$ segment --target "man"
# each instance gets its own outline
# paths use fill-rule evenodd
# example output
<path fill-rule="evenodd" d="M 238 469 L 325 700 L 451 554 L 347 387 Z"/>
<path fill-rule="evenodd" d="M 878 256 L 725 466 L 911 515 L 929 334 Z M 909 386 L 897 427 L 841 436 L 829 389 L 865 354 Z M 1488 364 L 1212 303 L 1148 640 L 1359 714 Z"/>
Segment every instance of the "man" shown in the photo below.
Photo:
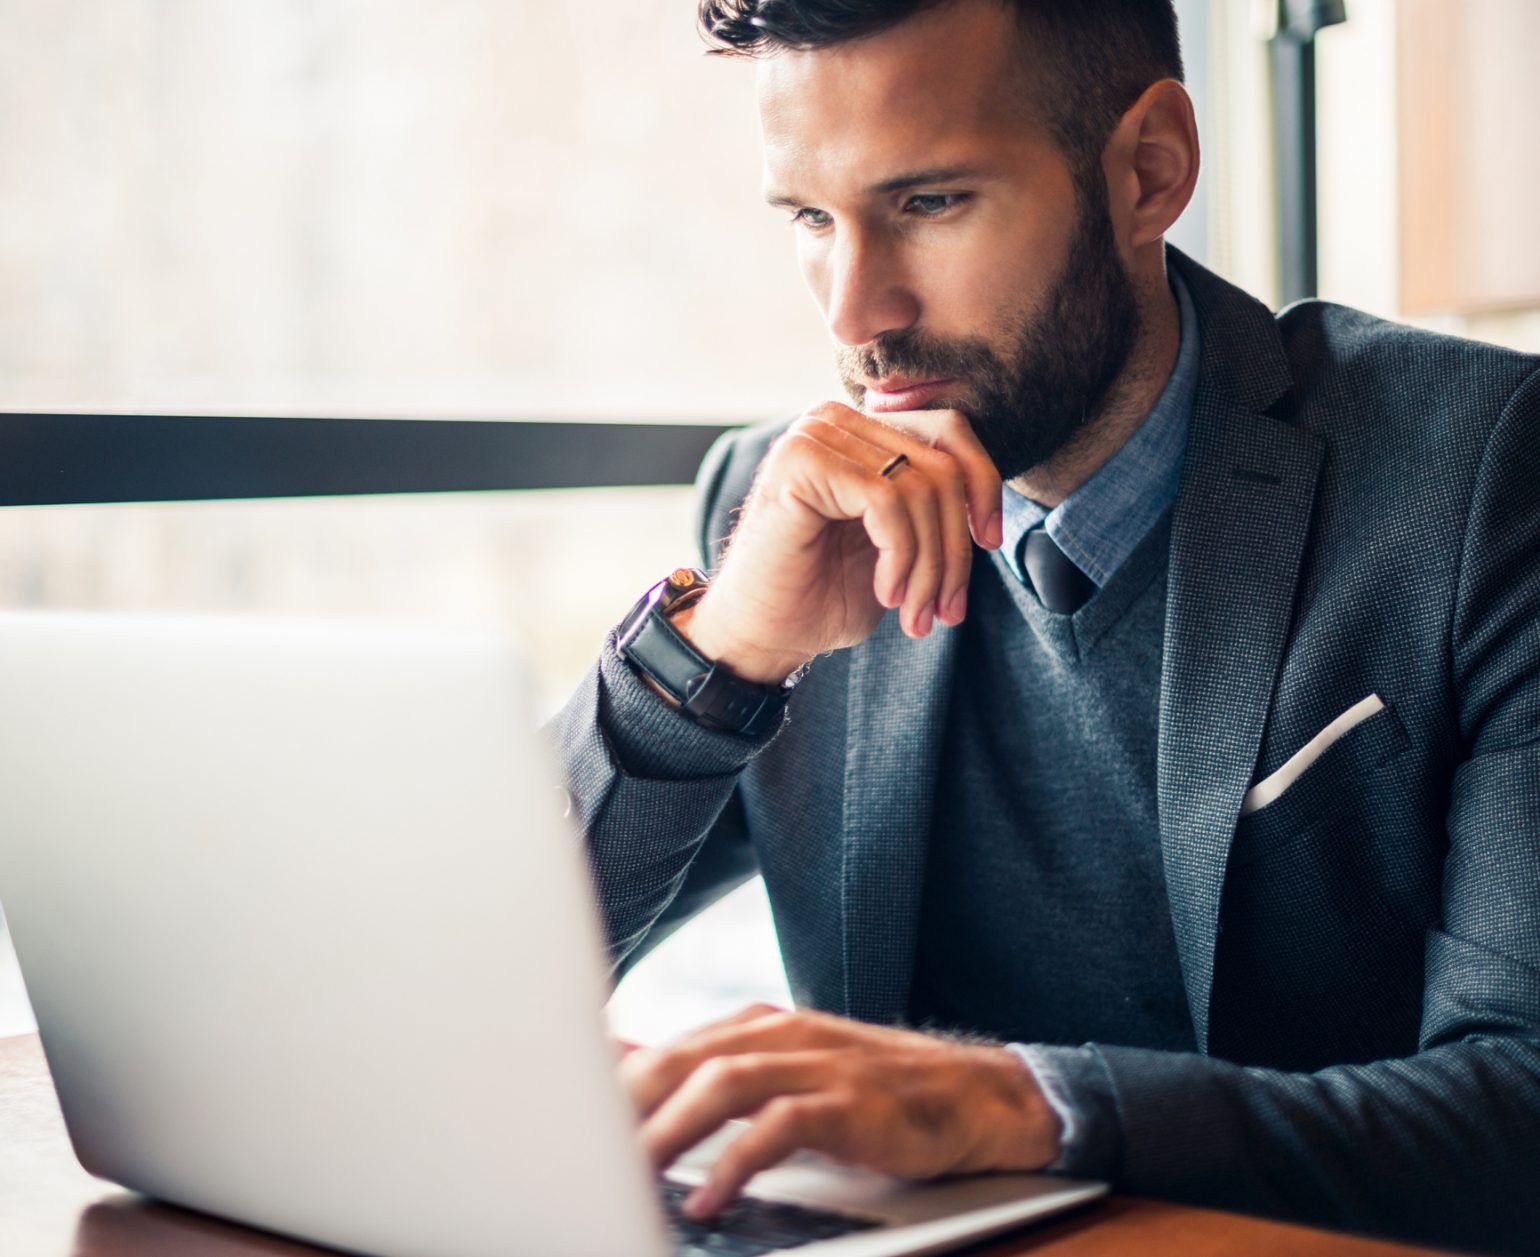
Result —
<path fill-rule="evenodd" d="M 1273 316 L 1162 242 L 1193 193 L 1199 147 L 1167 0 L 706 0 L 702 24 L 719 46 L 757 56 L 769 199 L 793 218 L 802 270 L 835 340 L 851 403 L 823 402 L 783 430 L 746 431 L 719 445 L 701 475 L 710 584 L 683 572 L 631 615 L 556 725 L 618 964 L 756 869 L 763 871 L 798 1012 L 755 1009 L 624 1065 L 659 1167 L 732 1116 L 753 1118 L 692 1204 L 709 1214 L 758 1170 L 801 1146 L 904 1175 L 1037 1167 L 1110 1179 L 1119 1189 L 1430 1241 L 1536 1251 L 1540 1238 L 1540 507 L 1540 361 L 1310 302 Z"/>

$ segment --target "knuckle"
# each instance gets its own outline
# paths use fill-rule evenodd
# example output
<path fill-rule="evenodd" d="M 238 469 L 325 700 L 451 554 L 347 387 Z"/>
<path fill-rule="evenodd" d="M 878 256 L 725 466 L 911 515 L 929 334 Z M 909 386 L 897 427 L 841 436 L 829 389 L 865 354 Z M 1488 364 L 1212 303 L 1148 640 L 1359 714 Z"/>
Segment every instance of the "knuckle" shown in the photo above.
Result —
<path fill-rule="evenodd" d="M 810 437 L 821 427 L 826 427 L 827 423 L 823 418 L 815 413 L 809 412 L 796 419 L 777 440 L 778 442 L 789 437 Z"/>
<path fill-rule="evenodd" d="M 826 399 L 807 408 L 800 417 L 799 422 L 804 419 L 820 419 L 826 421 L 833 422 L 843 418 L 852 412 L 851 408 L 833 399 Z"/>
<path fill-rule="evenodd" d="M 743 1083 L 763 1073 L 773 1062 L 773 1052 L 746 1052 L 730 1058 L 728 1076 L 736 1083 Z"/>
<path fill-rule="evenodd" d="M 800 1097 L 783 1095 L 775 1098 L 766 1103 L 761 1110 L 756 1122 L 761 1122 L 771 1129 L 786 1131 L 796 1128 L 805 1118 L 809 1111 L 808 1103 Z"/>
<path fill-rule="evenodd" d="M 916 560 L 916 566 L 921 572 L 939 574 L 945 565 L 945 554 L 940 544 L 928 544 L 921 548 Z"/>
<path fill-rule="evenodd" d="M 764 467 L 769 468 L 791 461 L 805 459 L 816 451 L 816 443 L 808 430 L 794 425 L 774 439 L 765 457 Z"/>
<path fill-rule="evenodd" d="M 697 1089 L 709 1092 L 717 1091 L 731 1085 L 737 1075 L 737 1067 L 731 1058 L 714 1057 L 705 1061 L 694 1070 L 692 1077 L 692 1083 Z"/>
<path fill-rule="evenodd" d="M 937 447 L 928 447 L 919 457 L 928 470 L 939 479 L 953 480 L 961 477 L 961 463 L 951 451 Z"/>
<path fill-rule="evenodd" d="M 828 1107 L 828 1116 L 835 1121 L 863 1108 L 866 1098 L 865 1094 L 853 1079 L 846 1078 L 829 1087 L 825 1093 Z"/>
<path fill-rule="evenodd" d="M 684 1048 L 643 1048 L 628 1055 L 624 1064 L 635 1068 L 640 1076 L 648 1078 L 663 1077 L 678 1073 L 687 1066 L 688 1054 Z"/>
<path fill-rule="evenodd" d="M 762 1019 L 762 1025 L 765 1030 L 773 1034 L 783 1033 L 799 1024 L 800 1019 L 798 1014 L 782 1009 L 770 1009 Z"/>
<path fill-rule="evenodd" d="M 911 434 L 901 434 L 907 438 L 903 452 L 913 466 L 920 468 L 929 474 L 941 465 L 942 453 L 933 447 L 914 439 Z"/>

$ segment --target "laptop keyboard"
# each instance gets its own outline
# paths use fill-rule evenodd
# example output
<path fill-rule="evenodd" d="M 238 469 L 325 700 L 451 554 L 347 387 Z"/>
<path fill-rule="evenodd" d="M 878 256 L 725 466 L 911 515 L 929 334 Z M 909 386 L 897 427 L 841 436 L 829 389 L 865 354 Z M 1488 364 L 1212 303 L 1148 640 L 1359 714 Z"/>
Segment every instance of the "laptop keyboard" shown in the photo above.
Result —
<path fill-rule="evenodd" d="M 845 1215 L 749 1197 L 739 1197 L 708 1222 L 698 1222 L 683 1215 L 680 1206 L 694 1188 L 664 1179 L 660 1184 L 661 1199 L 676 1242 L 676 1257 L 756 1257 L 876 1227 L 878 1223 Z"/>

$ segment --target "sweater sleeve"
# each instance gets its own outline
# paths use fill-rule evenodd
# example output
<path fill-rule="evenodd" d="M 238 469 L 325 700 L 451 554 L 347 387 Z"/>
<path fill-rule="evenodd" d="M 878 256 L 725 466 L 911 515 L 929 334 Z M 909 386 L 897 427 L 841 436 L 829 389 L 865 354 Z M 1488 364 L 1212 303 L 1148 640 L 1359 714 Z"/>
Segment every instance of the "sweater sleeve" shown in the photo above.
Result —
<path fill-rule="evenodd" d="M 695 911 L 751 874 L 754 858 L 736 788 L 742 770 L 776 738 L 785 721 L 755 738 L 705 729 L 669 705 L 619 657 L 611 631 L 594 666 L 546 731 L 556 750 L 588 852 L 597 898 L 616 967 L 622 968 L 659 936 L 654 929 L 666 912 L 677 926 L 679 894 L 693 868 L 688 904 Z M 732 512 L 744 495 L 769 438 L 732 432 L 720 439 L 706 456 L 698 478 L 697 535 L 708 563 L 717 555 Z M 709 842 L 710 859 L 697 860 Z"/>

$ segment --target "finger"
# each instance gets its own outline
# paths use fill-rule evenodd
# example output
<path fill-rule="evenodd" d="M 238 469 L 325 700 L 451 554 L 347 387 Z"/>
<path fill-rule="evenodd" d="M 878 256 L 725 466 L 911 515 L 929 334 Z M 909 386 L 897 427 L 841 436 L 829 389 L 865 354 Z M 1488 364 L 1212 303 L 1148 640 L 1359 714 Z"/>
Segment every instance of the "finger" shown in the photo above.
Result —
<path fill-rule="evenodd" d="M 890 479 L 897 486 L 909 517 L 915 541 L 915 549 L 899 618 L 904 629 L 911 637 L 922 638 L 931 631 L 946 569 L 940 506 L 935 487 L 927 476 L 905 467 Z"/>
<path fill-rule="evenodd" d="M 792 430 L 804 432 L 820 443 L 836 449 L 850 459 L 868 468 L 876 475 L 895 453 L 918 454 L 930 447 L 897 430 L 865 422 L 854 424 L 844 416 L 826 417 L 823 413 L 810 412 L 796 421 Z M 848 415 L 859 421 L 864 418 L 851 410 Z"/>
<path fill-rule="evenodd" d="M 686 1199 L 685 1211 L 697 1218 L 710 1218 L 732 1200 L 754 1175 L 777 1164 L 801 1148 L 828 1147 L 844 1119 L 838 1104 L 812 1096 L 800 1097 L 780 1097 L 768 1103 L 746 1130 L 732 1141 L 714 1163 L 705 1182 Z"/>
<path fill-rule="evenodd" d="M 791 1014 L 789 1009 L 766 1002 L 756 1002 L 697 1029 L 692 1034 L 708 1033 L 754 1023 L 770 1017 L 783 1017 Z"/>
<path fill-rule="evenodd" d="M 1001 514 L 1002 484 L 998 471 L 964 415 L 954 409 L 885 413 L 880 420 L 864 415 L 868 423 L 895 427 L 956 459 L 964 479 L 972 535 L 979 545 L 990 550 L 1002 545 L 1003 529 Z"/>
<path fill-rule="evenodd" d="M 967 592 L 972 572 L 973 549 L 964 483 L 955 471 L 937 484 L 938 513 L 943 570 L 941 585 L 936 604 L 936 617 L 951 625 L 960 624 L 966 613 Z"/>
<path fill-rule="evenodd" d="M 622 1062 L 621 1075 L 640 1118 L 647 1118 L 704 1063 L 716 1057 L 727 1057 L 750 1052 L 802 1050 L 841 1043 L 838 1028 L 844 1021 L 809 1012 L 790 1012 L 767 1005 L 757 1005 L 696 1031 L 666 1048 L 634 1052 Z"/>
<path fill-rule="evenodd" d="M 897 483 L 901 477 L 885 478 L 810 434 L 806 429 L 792 429 L 780 441 L 785 492 L 825 519 L 859 519 L 878 556 L 873 579 L 873 592 L 883 606 L 894 607 L 904 603 L 911 569 L 917 556 L 917 538 L 908 503 Z"/>
<path fill-rule="evenodd" d="M 917 441 L 913 436 L 849 412 L 864 423 L 860 432 L 817 414 L 806 415 L 798 423 L 813 439 L 840 451 L 857 463 L 877 469 L 887 465 L 894 453 L 907 456 L 911 468 L 899 469 L 893 476 L 908 478 L 917 473 L 929 480 L 936 496 L 935 516 L 939 522 L 940 566 L 939 590 L 932 608 L 934 616 L 950 624 L 960 623 L 966 609 L 966 592 L 972 569 L 972 551 L 966 484 L 960 463 L 952 455 Z M 919 529 L 921 560 L 925 554 L 925 530 Z M 906 594 L 919 600 L 913 577 Z M 920 626 L 920 634 L 928 630 L 928 624 Z"/>
<path fill-rule="evenodd" d="M 825 1083 L 831 1066 L 828 1052 L 803 1052 L 799 1053 L 759 1053 L 711 1058 L 703 1064 L 667 1099 L 644 1124 L 640 1133 L 641 1146 L 655 1169 L 663 1169 L 730 1120 L 755 1113 L 776 1097 L 805 1093 Z"/>

